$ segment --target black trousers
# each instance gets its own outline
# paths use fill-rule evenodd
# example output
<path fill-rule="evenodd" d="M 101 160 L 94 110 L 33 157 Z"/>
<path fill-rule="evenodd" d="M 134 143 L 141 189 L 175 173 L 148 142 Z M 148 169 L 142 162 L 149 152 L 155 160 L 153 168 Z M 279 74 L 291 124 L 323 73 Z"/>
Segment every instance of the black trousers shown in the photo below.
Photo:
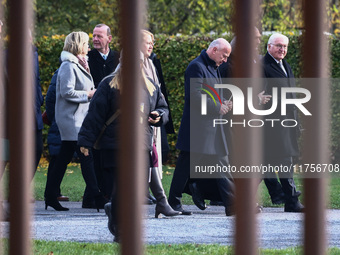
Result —
<path fill-rule="evenodd" d="M 108 162 L 107 164 L 108 158 L 107 160 L 108 155 L 107 155 L 109 152 L 98 150 L 92 148 L 91 150 L 93 154 L 93 162 L 94 170 L 96 177 L 98 185 L 99 190 L 101 191 L 103 195 L 109 199 L 111 198 L 111 196 L 113 188 L 113 181 L 114 177 L 113 168 Z M 84 192 L 83 201 L 86 201 L 86 203 L 90 203 L 93 202 L 94 204 L 94 198 L 92 193 L 89 187 L 87 185 Z M 116 153 L 113 153 L 111 160 L 116 157 Z M 105 165 L 109 164 L 109 166 Z M 114 151 L 113 149 L 112 152 Z"/>
<path fill-rule="evenodd" d="M 197 154 L 181 151 L 179 155 L 170 188 L 169 197 L 169 204 L 175 209 L 181 208 L 181 203 L 182 193 L 186 192 L 190 194 L 187 188 L 187 184 L 190 182 L 196 182 L 199 190 L 202 195 L 204 199 L 213 199 L 220 200 L 224 203 L 225 207 L 232 206 L 234 199 L 234 192 L 235 188 L 233 179 L 231 175 L 220 175 L 219 178 L 207 179 L 190 179 L 190 155 L 195 158 L 204 162 L 211 161 L 220 165 L 225 166 L 229 165 L 229 161 L 227 156 L 223 157 L 214 155 Z"/>
<path fill-rule="evenodd" d="M 268 165 L 274 166 L 279 169 L 281 168 L 290 169 L 289 172 L 278 171 L 278 174 L 280 182 L 279 184 L 277 180 L 277 176 L 275 172 L 267 172 L 265 175 L 264 181 L 271 197 L 275 196 L 282 192 L 282 190 L 285 195 L 286 203 L 295 202 L 298 200 L 298 196 L 296 192 L 296 186 L 293 177 L 294 172 L 293 165 L 293 161 L 292 157 L 283 157 L 279 158 L 266 158 L 265 162 L 267 166 Z"/>
<path fill-rule="evenodd" d="M 33 173 L 33 178 L 40 161 L 43 150 L 43 143 L 42 130 L 36 130 L 35 133 L 35 167 Z"/>
<path fill-rule="evenodd" d="M 58 196 L 59 188 L 67 168 L 67 166 L 71 161 L 75 151 L 80 159 L 82 174 L 86 184 L 89 188 L 94 196 L 99 195 L 99 190 L 96 178 L 94 171 L 93 162 L 93 157 L 92 153 L 86 157 L 81 153 L 76 141 L 62 141 L 60 152 L 52 169 L 47 179 L 46 187 L 45 192 L 46 199 L 54 199 Z"/>
<path fill-rule="evenodd" d="M 54 155 L 50 156 L 49 164 L 47 174 L 47 179 L 52 178 L 48 176 L 51 174 L 51 173 L 57 159 L 57 155 Z M 61 195 L 60 186 L 58 188 L 58 192 L 57 196 L 60 196 Z M 47 181 L 46 183 L 44 197 L 46 197 Z"/>
<path fill-rule="evenodd" d="M 190 178 L 190 153 L 185 151 L 180 151 L 180 153 L 177 160 L 176 166 L 172 180 L 170 188 L 168 201 L 171 207 L 176 210 L 177 209 L 181 207 L 181 203 L 182 195 Z"/>

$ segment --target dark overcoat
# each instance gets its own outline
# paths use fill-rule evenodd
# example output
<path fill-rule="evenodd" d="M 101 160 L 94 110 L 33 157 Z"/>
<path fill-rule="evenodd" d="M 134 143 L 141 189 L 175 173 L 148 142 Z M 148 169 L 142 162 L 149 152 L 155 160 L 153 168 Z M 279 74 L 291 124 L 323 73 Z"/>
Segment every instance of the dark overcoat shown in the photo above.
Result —
<path fill-rule="evenodd" d="M 227 143 L 223 129 L 221 124 L 213 128 L 213 119 L 218 119 L 223 118 L 219 113 L 221 104 L 217 95 L 218 94 L 222 102 L 224 101 L 222 90 L 215 88 L 216 94 L 208 87 L 206 85 L 214 88 L 214 84 L 221 84 L 221 78 L 215 62 L 207 55 L 206 50 L 203 50 L 200 55 L 190 63 L 185 72 L 185 96 L 184 109 L 178 136 L 177 144 L 177 148 L 183 151 L 191 152 L 214 155 L 220 155 L 224 156 L 228 155 L 228 150 Z M 209 91 L 211 95 L 207 96 L 207 115 L 201 115 L 201 100 L 203 92 L 203 88 Z M 193 125 L 191 129 L 191 124 Z"/>
<path fill-rule="evenodd" d="M 287 105 L 286 115 L 281 115 L 281 88 L 286 87 L 296 87 L 293 73 L 291 68 L 287 62 L 283 59 L 282 62 L 287 74 L 287 76 L 271 55 L 268 52 L 263 59 L 263 65 L 264 75 L 266 79 L 265 84 L 265 90 L 266 94 L 272 95 L 273 87 L 278 87 L 278 104 L 276 110 L 270 115 L 266 116 L 266 119 L 276 119 L 280 120 L 275 122 L 274 126 L 271 122 L 266 121 L 265 131 L 264 135 L 265 141 L 265 153 L 266 157 L 273 157 L 277 158 L 298 156 L 299 154 L 298 142 L 299 128 L 299 124 L 295 127 L 285 127 L 280 123 L 284 120 L 291 119 L 298 121 L 298 115 L 296 105 Z M 286 97 L 291 99 L 296 97 L 295 93 L 288 93 Z M 293 126 L 294 122 L 286 122 L 285 126 Z M 265 107 L 269 109 L 273 100 L 271 100 Z"/>

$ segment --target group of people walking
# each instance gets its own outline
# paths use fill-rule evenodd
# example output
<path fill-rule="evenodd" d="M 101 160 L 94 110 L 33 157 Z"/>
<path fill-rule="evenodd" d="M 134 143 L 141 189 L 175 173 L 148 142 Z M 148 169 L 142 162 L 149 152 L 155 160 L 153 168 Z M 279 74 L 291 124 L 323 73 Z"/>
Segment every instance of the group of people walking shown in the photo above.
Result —
<path fill-rule="evenodd" d="M 69 163 L 75 152 L 80 160 L 82 173 L 86 184 L 86 189 L 84 194 L 83 207 L 92 208 L 90 198 L 94 198 L 94 205 L 98 210 L 107 204 L 105 209 L 108 214 L 112 214 L 113 227 L 109 229 L 114 233 L 117 233 L 117 219 L 116 215 L 117 191 L 117 159 L 119 144 L 118 126 L 120 117 L 119 100 L 122 88 L 121 75 L 122 66 L 118 65 L 119 61 L 115 61 L 115 71 L 105 70 L 109 55 L 116 59 L 120 54 L 113 54 L 108 46 L 111 39 L 109 27 L 103 24 L 96 26 L 93 35 L 93 43 L 96 48 L 88 52 L 89 36 L 83 32 L 73 32 L 66 36 L 64 48 L 61 54 L 61 64 L 54 77 L 55 83 L 55 121 L 60 133 L 61 146 L 53 164 L 49 169 L 45 193 L 45 205 L 61 211 L 69 209 L 60 204 L 61 197 L 60 185 L 68 163 Z M 162 152 L 160 142 L 162 140 L 161 129 L 168 122 L 169 116 L 169 108 L 159 82 L 160 78 L 151 58 L 154 42 L 153 34 L 142 29 L 140 47 L 141 89 L 143 95 L 140 104 L 141 112 L 140 116 L 145 136 L 144 149 L 150 170 L 148 179 L 146 175 L 149 171 L 145 168 L 145 179 L 149 180 L 149 186 L 156 200 L 155 217 L 160 215 L 173 216 L 181 213 L 172 209 L 168 203 L 161 181 L 161 175 L 157 166 L 161 164 L 160 160 Z M 93 77 L 97 78 L 97 84 L 93 82 Z M 97 74 L 91 75 L 92 69 Z M 105 180 L 101 185 L 99 180 Z"/>
<path fill-rule="evenodd" d="M 66 36 L 63 49 L 60 56 L 60 67 L 53 75 L 46 99 L 46 112 L 51 125 L 48 136 L 48 143 L 51 157 L 48 172 L 45 193 L 45 209 L 51 207 L 58 211 L 70 210 L 61 205 L 59 201 L 68 201 L 67 197 L 61 194 L 60 186 L 68 164 L 76 154 L 80 161 L 82 174 L 86 184 L 82 207 L 99 209 L 104 208 L 109 218 L 109 229 L 119 242 L 119 229 L 117 215 L 117 160 L 120 138 L 118 134 L 120 115 L 119 104 L 122 87 L 122 67 L 119 63 L 120 54 L 110 49 L 109 44 L 112 39 L 110 28 L 104 24 L 99 24 L 93 29 L 93 49 L 89 51 L 89 36 L 84 32 L 73 32 Z M 210 162 L 224 166 L 230 165 L 231 137 L 222 126 L 215 128 L 205 124 L 212 119 L 217 119 L 231 114 L 233 106 L 232 100 L 228 99 L 221 89 L 217 89 L 207 99 L 207 109 L 209 115 L 202 117 L 200 104 L 202 95 L 206 93 L 203 87 L 222 83 L 222 78 L 231 77 L 235 67 L 232 60 L 235 38 L 231 44 L 221 37 L 211 42 L 207 50 L 202 50 L 199 56 L 190 63 L 186 70 L 184 87 L 185 93 L 183 114 L 178 135 L 177 147 L 180 151 L 169 192 L 169 202 L 162 186 L 161 175 L 162 156 L 166 159 L 166 153 L 162 155 L 162 148 L 167 146 L 166 134 L 174 132 L 160 63 L 153 52 L 154 36 L 150 31 L 141 30 L 140 53 L 140 83 L 142 95 L 140 103 L 140 120 L 145 136 L 143 148 L 148 164 L 145 170 L 145 181 L 149 180 L 149 186 L 156 201 L 155 218 L 162 214 L 166 216 L 191 215 L 191 211 L 185 210 L 181 202 L 182 194 L 187 193 L 191 195 L 195 204 L 202 210 L 206 209 L 205 199 L 217 201 L 224 206 L 226 216 L 234 215 L 234 180 L 231 174 L 218 175 L 213 179 L 195 179 L 190 176 L 190 169 L 193 162 L 198 165 Z M 291 165 L 299 154 L 298 145 L 298 133 L 296 128 L 266 126 L 264 134 L 264 162 L 273 165 Z M 293 74 L 289 65 L 284 59 L 287 53 L 289 41 L 286 36 L 276 33 L 269 38 L 266 56 L 249 60 L 257 65 L 261 65 L 264 78 L 281 78 L 278 87 L 294 87 Z M 279 172 L 280 183 L 275 174 L 265 176 L 264 180 L 274 204 L 285 203 L 285 212 L 302 212 L 304 208 L 297 198 L 302 193 L 297 191 L 292 171 L 284 176 Z M 271 84 L 267 83 L 262 92 L 258 91 L 259 103 L 270 109 L 272 89 Z M 286 115 L 297 121 L 297 108 L 289 108 Z M 261 34 L 255 28 L 256 51 L 260 41 Z M 283 119 L 278 108 L 271 116 L 276 119 Z M 287 98 L 295 98 L 295 93 L 289 93 Z M 195 122 L 196 128 L 189 127 Z"/>
<path fill-rule="evenodd" d="M 233 136 L 230 128 L 224 129 L 221 124 L 214 127 L 208 123 L 213 123 L 213 119 L 222 119 L 227 114 L 231 116 L 230 112 L 233 106 L 225 92 L 218 88 L 207 97 L 206 110 L 209 114 L 202 116 L 201 108 L 202 88 L 222 84 L 222 78 L 235 78 L 235 71 L 234 60 L 237 56 L 233 56 L 232 49 L 236 47 L 236 37 L 232 40 L 233 47 L 224 38 L 219 38 L 211 42 L 207 50 L 203 50 L 199 56 L 190 63 L 185 73 L 185 98 L 184 109 L 178 136 L 177 147 L 180 151 L 170 189 L 169 196 L 169 203 L 174 209 L 181 211 L 183 215 L 189 215 L 193 213 L 182 208 L 181 201 L 183 191 L 189 193 L 197 207 L 204 211 L 207 207 L 204 200 L 209 199 L 224 205 L 227 216 L 234 214 L 234 185 L 233 176 L 229 173 L 219 173 L 216 179 L 190 178 L 194 166 L 213 166 L 217 164 L 222 168 L 227 167 L 232 159 L 231 143 L 237 143 L 238 138 Z M 263 148 L 264 154 L 263 165 L 270 165 L 277 169 L 284 166 L 291 170 L 287 172 L 278 172 L 280 183 L 275 172 L 269 172 L 265 174 L 263 179 L 270 195 L 273 204 L 284 204 L 284 212 L 304 212 L 304 206 L 297 200 L 301 193 L 297 190 L 293 177 L 293 166 L 299 156 L 298 140 L 300 129 L 300 124 L 293 127 L 285 127 L 281 125 L 273 125 L 269 122 L 264 125 L 263 140 L 263 146 L 259 145 L 259 149 Z M 284 59 L 287 53 L 289 41 L 288 37 L 275 32 L 269 39 L 267 45 L 267 54 L 263 57 L 258 55 L 249 61 L 261 70 L 264 83 L 262 91 L 258 91 L 259 104 L 264 106 L 264 109 L 270 109 L 273 87 L 283 88 L 288 87 L 295 87 L 294 76 L 290 66 Z M 281 121 L 287 119 L 293 120 L 299 123 L 297 108 L 292 105 L 287 107 L 285 116 L 281 114 L 281 94 L 278 95 L 278 108 L 267 118 Z M 261 36 L 257 28 L 254 29 L 255 51 L 258 52 Z M 296 98 L 295 93 L 287 93 L 286 98 Z M 261 212 L 261 206 L 254 205 L 256 212 Z M 273 83 L 270 78 L 277 78 Z"/>

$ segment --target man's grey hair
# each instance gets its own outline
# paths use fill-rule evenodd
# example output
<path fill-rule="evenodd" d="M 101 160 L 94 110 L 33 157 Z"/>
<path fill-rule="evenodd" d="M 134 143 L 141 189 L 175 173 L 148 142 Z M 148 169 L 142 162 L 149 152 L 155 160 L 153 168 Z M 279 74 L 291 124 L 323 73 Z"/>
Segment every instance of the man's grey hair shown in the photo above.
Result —
<path fill-rule="evenodd" d="M 275 34 L 272 34 L 268 40 L 267 47 L 268 50 L 268 45 L 271 44 L 273 44 L 277 38 L 283 38 L 287 40 L 287 45 L 289 42 L 289 38 L 286 36 L 282 34 L 278 33 L 273 33 Z"/>
<path fill-rule="evenodd" d="M 223 38 L 218 38 L 211 42 L 208 48 L 208 49 L 216 47 L 219 50 L 223 47 L 228 44 L 228 41 Z"/>
<path fill-rule="evenodd" d="M 107 36 L 110 36 L 111 34 L 111 30 L 109 26 L 105 24 L 99 24 L 94 27 L 96 27 L 100 28 L 101 27 L 105 27 L 103 26 L 107 27 Z"/>

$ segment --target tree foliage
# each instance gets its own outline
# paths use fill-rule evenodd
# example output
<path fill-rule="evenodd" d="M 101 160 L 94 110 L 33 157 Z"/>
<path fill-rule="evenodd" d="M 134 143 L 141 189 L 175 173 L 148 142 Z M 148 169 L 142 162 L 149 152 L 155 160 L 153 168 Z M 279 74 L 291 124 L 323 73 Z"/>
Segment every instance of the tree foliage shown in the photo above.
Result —
<path fill-rule="evenodd" d="M 232 32 L 232 24 L 234 11 L 233 0 L 150 0 L 147 2 L 146 27 L 156 34 L 162 33 L 171 35 L 180 33 L 188 35 L 208 33 L 213 32 L 217 34 L 228 32 Z M 119 0 L 57 0 L 35 0 L 36 33 L 38 37 L 43 35 L 66 34 L 75 30 L 81 30 L 90 33 L 95 25 L 101 23 L 106 23 L 111 27 L 113 35 L 117 36 L 119 32 Z M 298 0 L 256 0 L 259 4 L 259 14 L 257 23 L 262 31 L 295 31 L 304 29 L 303 18 L 303 9 L 308 6 L 308 1 Z M 327 15 L 327 25 L 330 32 L 340 35 L 340 17 L 339 0 L 328 0 Z"/>
<path fill-rule="evenodd" d="M 263 0 L 261 5 L 262 17 L 263 15 L 262 22 L 262 26 L 265 31 L 277 31 L 298 30 L 303 29 L 302 4 L 302 0 L 293 0 L 289 1 L 283 0 Z"/>
<path fill-rule="evenodd" d="M 173 0 L 149 0 L 148 5 L 148 21 L 150 30 L 156 33 L 176 34 L 179 33 L 185 34 L 206 33 L 213 31 L 216 33 L 222 33 L 226 31 L 231 31 L 232 23 L 232 12 L 233 8 L 232 1 L 218 0 L 205 1 L 199 0 L 200 1 L 190 0 L 181 1 Z"/>
<path fill-rule="evenodd" d="M 118 32 L 119 15 L 118 2 L 117 0 L 71 0 L 73 1 L 65 0 L 35 0 L 36 26 L 36 32 L 38 36 L 60 34 L 66 34 L 76 30 L 81 30 L 89 33 L 93 31 L 94 26 L 100 23 L 105 23 L 110 26 L 114 35 Z"/>

